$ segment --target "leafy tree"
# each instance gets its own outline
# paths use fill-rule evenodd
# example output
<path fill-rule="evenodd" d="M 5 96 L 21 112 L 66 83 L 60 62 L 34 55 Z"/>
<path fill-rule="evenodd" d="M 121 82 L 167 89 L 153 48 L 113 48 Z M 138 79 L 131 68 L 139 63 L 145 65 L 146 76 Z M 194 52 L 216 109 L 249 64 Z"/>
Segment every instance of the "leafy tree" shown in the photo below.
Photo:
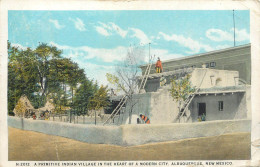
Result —
<path fill-rule="evenodd" d="M 104 87 L 102 84 L 101 86 L 94 95 L 94 96 L 90 98 L 88 105 L 88 109 L 90 110 L 94 110 L 95 112 L 95 125 L 96 123 L 96 114 L 97 110 L 107 107 L 109 105 L 109 101 L 108 92 L 107 86 Z"/>
<path fill-rule="evenodd" d="M 109 105 L 109 101 L 108 92 L 107 86 L 105 86 L 101 85 L 101 86 L 94 95 L 94 96 L 90 98 L 88 105 L 88 108 L 91 110 L 97 110 L 101 108 L 107 107 Z"/>
<path fill-rule="evenodd" d="M 34 96 L 33 92 L 39 91 L 39 87 L 37 85 L 38 80 L 37 79 L 37 74 L 36 67 L 30 60 L 32 56 L 31 49 L 29 48 L 28 47 L 26 51 L 22 50 L 17 47 L 13 47 L 9 42 L 8 45 L 8 89 L 8 111 L 11 112 L 19 99 L 24 93 L 31 101 Z"/>
<path fill-rule="evenodd" d="M 116 93 L 118 93 L 123 90 L 125 92 L 127 92 L 126 88 L 125 88 L 123 83 L 120 83 L 120 82 L 119 78 L 115 75 L 114 74 L 106 73 L 106 77 L 108 82 L 112 85 L 113 89 L 113 91 L 114 89 Z"/>
<path fill-rule="evenodd" d="M 180 111 L 182 104 L 191 94 L 195 92 L 195 87 L 192 87 L 190 80 L 191 75 L 189 74 L 186 75 L 178 79 L 175 76 L 175 78 L 171 80 L 171 86 L 170 90 L 169 90 L 172 97 L 174 101 L 178 102 L 178 106 L 179 110 Z"/>
<path fill-rule="evenodd" d="M 61 56 L 62 51 L 57 49 L 55 46 L 50 46 L 44 43 L 41 43 L 33 52 L 35 56 L 32 58 L 33 64 L 34 62 L 36 66 L 41 87 L 41 91 L 42 95 L 48 94 L 48 86 L 49 78 L 48 76 L 50 72 L 50 60 L 52 59 L 61 58 L 60 54 Z"/>
<path fill-rule="evenodd" d="M 73 107 L 73 103 L 74 95 L 78 86 L 83 83 L 87 80 L 84 70 L 79 68 L 78 64 L 66 58 L 62 58 L 61 55 L 62 51 L 53 46 L 47 44 L 41 43 L 37 48 L 33 50 L 30 48 L 23 50 L 17 47 L 13 47 L 8 41 L 8 111 L 12 112 L 19 98 L 24 94 L 27 96 L 36 109 L 44 105 L 46 97 L 49 96 L 55 101 L 56 109 L 60 113 L 62 109 L 67 106 Z M 97 85 L 93 84 L 93 90 Z M 70 91 L 66 88 L 70 88 Z"/>
<path fill-rule="evenodd" d="M 88 105 L 90 102 L 90 98 L 94 96 L 94 95 L 97 91 L 97 89 L 95 85 L 94 86 L 93 81 L 85 80 L 79 87 L 76 91 L 75 95 L 74 106 L 76 106 L 76 110 L 78 115 L 82 114 L 84 115 L 86 114 L 88 109 Z"/>

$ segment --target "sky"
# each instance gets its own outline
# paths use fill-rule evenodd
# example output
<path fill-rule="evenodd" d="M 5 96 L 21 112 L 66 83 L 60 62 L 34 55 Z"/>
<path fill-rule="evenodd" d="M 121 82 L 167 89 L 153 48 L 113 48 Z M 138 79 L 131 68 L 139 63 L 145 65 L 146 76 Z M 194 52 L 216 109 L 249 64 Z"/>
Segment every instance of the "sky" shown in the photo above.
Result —
<path fill-rule="evenodd" d="M 162 61 L 227 48 L 234 46 L 234 35 L 233 12 L 232 10 L 157 10 L 153 10 L 149 11 L 145 10 L 117 11 L 110 10 L 104 11 L 100 10 L 94 11 L 26 11 L 12 10 L 8 12 L 8 39 L 13 46 L 17 46 L 24 50 L 27 47 L 36 48 L 39 43 L 47 43 L 55 46 L 63 51 L 62 56 L 71 59 L 79 64 L 79 66 L 85 70 L 86 74 L 89 79 L 97 80 L 99 84 L 107 84 L 105 73 L 115 73 L 115 65 L 120 65 L 127 53 L 127 50 L 131 47 L 138 47 L 144 49 L 144 54 L 139 56 L 147 63 L 149 54 L 149 42 L 150 44 L 150 54 L 161 58 Z M 250 21 L 249 10 L 234 10 L 236 41 L 236 46 L 242 45 L 250 43 Z"/>

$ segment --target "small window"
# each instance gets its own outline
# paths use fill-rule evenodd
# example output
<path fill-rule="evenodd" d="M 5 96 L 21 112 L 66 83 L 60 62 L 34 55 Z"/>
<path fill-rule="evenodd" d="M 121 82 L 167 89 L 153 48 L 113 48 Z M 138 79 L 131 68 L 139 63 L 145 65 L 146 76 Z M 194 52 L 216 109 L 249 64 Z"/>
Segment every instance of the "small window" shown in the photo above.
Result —
<path fill-rule="evenodd" d="M 216 66 L 216 62 L 210 62 L 210 67 L 215 67 Z"/>
<path fill-rule="evenodd" d="M 205 63 L 207 69 L 208 67 L 209 69 L 209 63 Z"/>
<path fill-rule="evenodd" d="M 218 101 L 218 107 L 219 111 L 223 111 L 223 101 Z"/>

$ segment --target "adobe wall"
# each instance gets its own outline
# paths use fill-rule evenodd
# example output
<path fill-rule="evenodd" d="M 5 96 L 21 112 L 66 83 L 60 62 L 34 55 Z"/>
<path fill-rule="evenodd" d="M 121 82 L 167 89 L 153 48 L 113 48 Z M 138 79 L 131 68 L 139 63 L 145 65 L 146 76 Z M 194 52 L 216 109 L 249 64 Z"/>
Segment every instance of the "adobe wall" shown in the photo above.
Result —
<path fill-rule="evenodd" d="M 241 119 L 246 119 L 247 117 L 247 110 L 246 101 L 245 97 L 246 97 L 245 93 L 235 93 L 233 94 L 229 93 L 229 94 L 222 95 L 224 94 L 220 94 L 212 95 L 214 94 L 209 95 L 205 96 L 207 95 L 196 96 L 190 106 L 192 112 L 191 113 L 192 120 L 193 122 L 197 122 L 198 114 L 198 103 L 206 103 L 206 121 L 219 120 Z M 219 101 L 223 101 L 223 111 L 219 111 L 218 104 Z"/>
<path fill-rule="evenodd" d="M 174 123 L 179 111 L 178 107 L 178 103 L 175 101 L 173 101 L 173 99 L 169 91 L 170 87 L 169 86 L 165 86 L 161 88 L 156 92 L 151 93 L 151 115 L 150 113 L 151 123 L 154 124 L 163 124 Z"/>
<path fill-rule="evenodd" d="M 178 104 L 174 101 L 170 94 L 168 89 L 170 88 L 169 86 L 165 86 L 157 90 L 157 92 L 151 92 L 140 94 L 135 94 L 133 97 L 133 103 L 136 103 L 135 104 L 132 110 L 132 117 L 131 124 L 136 123 L 136 119 L 138 118 L 140 114 L 142 114 L 146 116 L 150 119 L 150 123 L 153 124 L 164 124 L 173 123 L 177 116 L 178 112 Z M 130 107 L 132 105 L 128 104 L 127 103 L 124 113 L 121 114 L 121 117 L 120 124 L 128 124 Z"/>
<path fill-rule="evenodd" d="M 251 87 L 252 86 L 248 85 L 246 87 L 246 94 L 245 98 L 247 99 L 244 99 L 248 102 L 246 103 L 247 113 L 247 117 L 248 119 L 252 119 L 252 114 L 251 105 L 252 107 L 251 102 Z"/>
<path fill-rule="evenodd" d="M 39 132 L 47 134 L 52 135 L 60 136 L 85 142 L 99 144 L 111 144 L 120 145 L 122 142 L 122 130 L 117 126 L 97 126 L 93 125 L 77 124 L 58 122 L 39 120 L 33 120 L 14 117 L 9 116 L 8 119 L 8 126 L 20 129 Z"/>
<path fill-rule="evenodd" d="M 127 125 L 116 126 L 88 125 L 73 124 L 67 123 L 24 119 L 8 116 L 8 126 L 16 128 L 44 133 L 46 134 L 60 136 L 85 142 L 97 144 L 109 144 L 125 146 L 139 145 L 149 143 L 158 142 L 171 141 L 189 138 L 207 137 L 212 136 L 216 136 L 228 133 L 245 132 L 251 132 L 251 120 L 238 120 L 216 121 L 189 123 L 160 124 L 149 124 Z"/>
<path fill-rule="evenodd" d="M 151 111 L 153 106 L 151 104 L 151 94 L 153 93 L 144 93 L 142 94 L 134 94 L 133 97 L 132 105 L 129 103 L 131 103 L 128 99 L 126 106 L 126 108 L 121 112 L 119 120 L 119 124 L 128 124 L 129 122 L 129 111 L 132 110 L 132 116 L 131 120 L 131 124 L 136 124 L 137 122 L 137 116 L 139 119 L 139 115 L 141 114 L 145 115 L 150 118 L 151 116 Z M 133 106 L 133 107 L 131 110 L 131 106 Z"/>
<path fill-rule="evenodd" d="M 228 133 L 245 132 L 251 132 L 251 120 L 229 120 L 227 121 L 211 121 L 207 122 L 187 123 L 160 124 L 156 124 L 146 125 L 144 124 L 140 125 L 123 125 L 122 145 L 137 145 L 156 142 L 173 141 L 182 139 L 193 138 L 203 137 L 216 136 Z"/>
<path fill-rule="evenodd" d="M 210 88 L 216 86 L 222 87 L 235 86 L 238 84 L 235 78 L 238 78 L 239 76 L 239 75 L 238 71 L 233 71 L 219 70 L 204 68 L 197 68 L 192 72 L 190 80 L 193 86 L 195 86 L 198 88 Z"/>
<path fill-rule="evenodd" d="M 194 86 L 198 88 L 210 88 L 215 86 L 222 87 L 237 86 L 238 84 L 239 72 L 237 71 L 217 70 L 215 69 L 203 68 L 194 68 L 192 72 L 190 73 L 191 77 L 190 80 L 192 84 L 192 86 Z M 160 87 L 160 78 L 154 78 L 152 79 L 148 79 L 145 88 L 146 92 L 156 92 Z M 170 80 L 174 77 L 172 76 L 166 76 L 167 84 L 168 85 L 170 84 Z"/>

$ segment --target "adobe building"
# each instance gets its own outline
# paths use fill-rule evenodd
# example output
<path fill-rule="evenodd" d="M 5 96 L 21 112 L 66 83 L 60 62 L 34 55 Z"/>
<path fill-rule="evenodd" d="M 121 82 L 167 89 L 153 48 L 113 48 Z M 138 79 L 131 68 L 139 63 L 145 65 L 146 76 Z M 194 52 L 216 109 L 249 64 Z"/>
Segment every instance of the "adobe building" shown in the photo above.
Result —
<path fill-rule="evenodd" d="M 184 122 L 198 122 L 198 117 L 204 114 L 206 118 L 206 121 L 221 120 L 246 119 L 251 119 L 251 94 L 250 90 L 251 76 L 251 62 L 250 43 L 249 45 L 245 45 L 206 53 L 173 60 L 163 61 L 162 63 L 164 70 L 162 73 L 155 73 L 155 65 L 153 64 L 145 86 L 145 90 L 138 94 L 135 94 L 133 100 L 136 103 L 132 111 L 131 123 L 136 124 L 140 114 L 147 116 L 150 120 L 150 124 L 162 124 Z M 179 111 L 178 104 L 171 96 L 169 90 L 171 85 L 170 82 L 172 78 L 180 78 L 188 74 L 191 76 L 190 80 L 193 87 L 199 88 L 190 101 L 182 117 L 179 117 Z M 130 107 L 127 103 L 116 119 L 117 119 L 118 124 L 128 124 L 129 120 L 129 115 Z M 166 86 L 160 86 L 160 77 L 166 77 Z M 147 65 L 140 66 L 144 75 Z"/>

